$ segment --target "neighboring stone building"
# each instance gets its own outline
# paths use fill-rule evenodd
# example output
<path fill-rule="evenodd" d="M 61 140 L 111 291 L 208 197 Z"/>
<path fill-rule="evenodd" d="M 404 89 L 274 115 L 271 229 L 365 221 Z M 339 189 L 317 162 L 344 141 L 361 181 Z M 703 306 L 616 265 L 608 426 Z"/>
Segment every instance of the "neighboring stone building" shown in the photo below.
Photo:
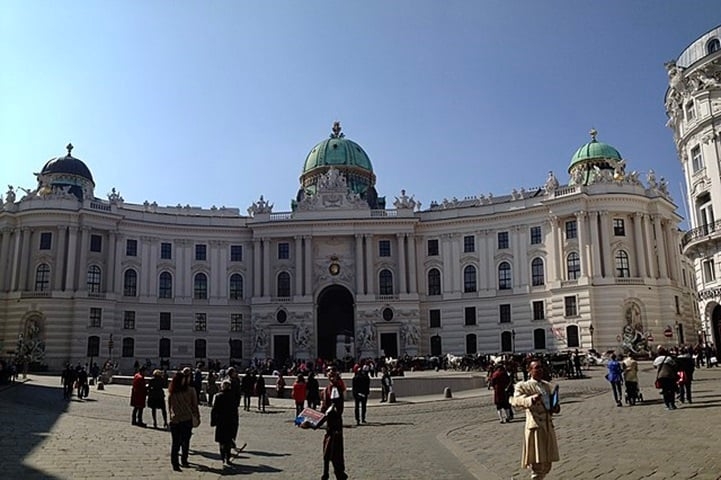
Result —
<path fill-rule="evenodd" d="M 669 77 L 669 88 L 666 93 L 665 104 L 669 118 L 668 125 L 673 131 L 675 143 L 685 176 L 691 230 L 682 237 L 683 253 L 693 260 L 702 322 L 701 341 L 715 344 L 717 356 L 721 355 L 721 273 L 718 266 L 721 259 L 721 222 L 715 220 L 715 212 L 721 212 L 721 154 L 719 145 L 721 132 L 721 27 L 717 27 L 703 35 L 686 48 L 677 59 L 666 64 Z"/>
<path fill-rule="evenodd" d="M 543 187 L 514 189 L 511 194 L 445 199 L 425 208 L 403 190 L 387 210 L 385 198 L 377 194 L 371 161 L 360 146 L 344 137 L 337 122 L 330 137 L 316 145 L 307 156 L 292 211 L 278 213 L 263 196 L 242 216 L 238 209 L 126 203 L 115 188 L 105 199 L 96 198 L 90 169 L 70 154 L 50 160 L 38 175 L 38 187 L 19 198 L 11 187 L 0 210 L 0 336 L 3 356 L 23 352 L 57 370 L 66 361 L 114 358 L 126 372 L 135 361 L 174 365 L 208 360 L 247 362 L 254 358 L 296 358 L 552 351 L 580 348 L 646 350 L 651 342 L 676 342 L 697 329 L 689 266 L 680 253 L 679 217 L 663 180 L 628 171 L 618 150 L 593 138 L 572 156 L 567 185 L 550 173 Z M 662 337 L 668 326 L 674 338 Z"/>

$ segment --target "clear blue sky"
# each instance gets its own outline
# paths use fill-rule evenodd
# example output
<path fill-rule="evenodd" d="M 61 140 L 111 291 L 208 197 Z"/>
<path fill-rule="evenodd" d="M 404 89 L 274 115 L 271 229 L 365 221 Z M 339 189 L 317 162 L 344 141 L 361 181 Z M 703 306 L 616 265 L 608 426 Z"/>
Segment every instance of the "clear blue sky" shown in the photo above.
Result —
<path fill-rule="evenodd" d="M 305 156 L 316 143 L 328 137 L 333 120 L 341 120 L 346 136 L 362 145 L 372 160 L 379 193 L 392 202 L 402 188 L 428 206 L 431 201 L 493 192 L 495 196 L 543 184 L 550 169 L 565 183 L 570 156 L 587 140 L 590 127 L 598 129 L 600 140 L 615 146 L 627 160 L 628 169 L 644 172 L 651 168 L 668 179 L 680 214 L 685 217 L 680 190 L 682 176 L 662 102 L 668 81 L 663 62 L 676 57 L 692 41 L 721 22 L 721 12 L 716 1 L 487 1 L 232 1 L 1 1 L 0 11 L 0 192 L 7 184 L 35 187 L 35 173 L 52 157 L 63 154 L 68 141 L 76 145 L 73 154 L 92 169 L 99 198 L 116 186 L 127 202 L 239 207 L 242 212 L 261 195 L 275 204 L 275 211 L 287 211 L 298 187 Z"/>

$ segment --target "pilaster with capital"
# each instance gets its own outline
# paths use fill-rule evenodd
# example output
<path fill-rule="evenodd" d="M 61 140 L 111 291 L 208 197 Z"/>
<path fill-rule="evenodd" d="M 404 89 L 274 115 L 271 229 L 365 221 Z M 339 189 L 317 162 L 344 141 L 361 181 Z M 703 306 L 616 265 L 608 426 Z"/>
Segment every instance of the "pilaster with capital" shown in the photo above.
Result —
<path fill-rule="evenodd" d="M 294 249 L 295 273 L 294 277 L 295 281 L 295 287 L 294 291 L 296 295 L 302 295 L 303 273 L 302 265 L 303 261 L 302 252 L 302 244 L 303 238 L 299 234 L 294 237 Z"/>
<path fill-rule="evenodd" d="M 262 276 L 261 271 L 262 248 L 261 240 L 257 238 L 253 240 L 253 247 L 251 252 L 253 259 L 253 296 L 258 297 L 262 296 L 261 283 Z"/>
<path fill-rule="evenodd" d="M 262 274 L 263 278 L 263 288 L 262 293 L 264 297 L 272 296 L 271 289 L 270 254 L 272 241 L 268 238 L 262 238 L 263 264 L 263 270 Z"/>
<path fill-rule="evenodd" d="M 113 293 L 115 284 L 114 280 L 115 276 L 116 240 L 116 234 L 113 230 L 108 233 L 107 263 L 105 279 L 105 291 Z"/>
<path fill-rule="evenodd" d="M 82 226 L 80 229 L 80 249 L 78 267 L 79 265 L 79 270 L 76 275 L 75 284 L 75 289 L 79 291 L 87 291 L 87 283 L 85 280 L 85 276 L 88 270 L 88 258 L 90 238 L 90 227 Z"/>
<path fill-rule="evenodd" d="M 20 256 L 23 232 L 21 229 L 16 228 L 13 233 L 14 239 L 11 273 L 10 276 L 10 291 L 16 291 L 18 288 L 19 270 L 21 267 L 20 260 Z"/>
<path fill-rule="evenodd" d="M 78 248 L 78 234 L 79 228 L 75 226 L 68 226 L 68 246 L 67 265 L 65 285 L 65 291 L 73 291 L 76 289 L 75 276 L 75 269 L 77 264 L 76 260 Z"/>
<path fill-rule="evenodd" d="M 549 275 L 549 279 L 552 281 L 562 281 L 562 276 L 560 268 L 560 259 L 562 255 L 563 249 L 560 239 L 562 222 L 560 218 L 555 215 L 551 217 L 550 225 L 552 236 L 552 238 L 549 250 L 549 260 L 548 264 L 550 268 Z"/>
<path fill-rule="evenodd" d="M 9 263 L 8 258 L 10 254 L 10 242 L 12 234 L 12 229 L 6 227 L 1 230 L 2 239 L 0 243 L 0 292 L 7 291 L 9 283 L 8 279 L 9 273 Z"/>
<path fill-rule="evenodd" d="M 304 247 L 305 251 L 305 273 L 304 277 L 305 281 L 304 288 L 304 294 L 307 295 L 311 294 L 312 290 L 312 273 L 313 275 L 312 268 L 312 236 L 306 234 L 303 238 Z"/>
<path fill-rule="evenodd" d="M 496 263 L 494 260 L 494 248 L 497 237 L 495 237 L 494 232 L 489 230 L 484 230 L 484 236 L 486 239 L 486 258 L 489 259 L 484 268 L 487 281 L 488 289 L 494 290 L 497 288 Z"/>
<path fill-rule="evenodd" d="M 366 292 L 367 295 L 372 295 L 375 293 L 374 280 L 373 255 L 373 238 L 372 234 L 364 234 L 365 240 L 366 268 L 365 267 L 366 287 L 367 285 Z"/>
<path fill-rule="evenodd" d="M 658 250 L 657 252 L 660 278 L 668 278 L 668 265 L 666 251 L 666 238 L 664 224 L 660 216 L 654 214 L 653 218 L 654 226 L 656 233 L 656 241 Z"/>
<path fill-rule="evenodd" d="M 31 257 L 31 253 L 30 249 L 33 232 L 30 228 L 22 228 L 22 245 L 21 256 L 19 286 L 18 284 L 19 290 L 23 291 L 28 290 L 27 280 L 30 261 Z"/>
<path fill-rule="evenodd" d="M 460 247 L 462 240 L 462 236 L 458 233 L 452 233 L 450 239 L 451 255 L 452 257 L 451 262 L 447 267 L 452 273 L 453 284 L 452 289 L 453 292 L 459 292 L 463 289 L 461 288 L 462 272 L 460 272 Z"/>
<path fill-rule="evenodd" d="M 356 286 L 356 290 L 357 294 L 363 294 L 363 236 L 360 234 L 355 234 L 355 252 Z"/>
<path fill-rule="evenodd" d="M 410 294 L 417 294 L 417 268 L 416 264 L 418 256 L 417 240 L 413 234 L 408 234 L 407 241 L 409 253 L 408 260 L 408 273 L 409 280 L 408 289 Z"/>
<path fill-rule="evenodd" d="M 603 251 L 603 270 L 605 279 L 613 277 L 613 267 L 612 263 L 613 259 L 613 254 L 611 250 L 611 244 L 610 239 L 613 232 L 610 215 L 608 211 L 602 211 L 600 214 L 601 218 Z"/>
<path fill-rule="evenodd" d="M 521 245 L 526 243 L 523 240 L 523 234 L 524 228 L 517 225 L 511 229 L 511 248 L 513 253 L 512 270 L 512 283 L 515 288 L 519 288 L 522 284 L 523 281 L 529 282 L 527 281 L 528 276 L 523 274 L 528 272 L 525 259 L 525 255 L 522 254 Z"/>
<path fill-rule="evenodd" d="M 443 274 L 442 289 L 443 293 L 448 293 L 452 292 L 455 284 L 453 277 L 454 277 L 453 273 L 454 269 L 452 266 L 452 254 L 450 244 L 452 242 L 452 238 L 450 234 L 443 234 L 441 237 L 441 253 L 443 264 L 442 276 Z"/>
<path fill-rule="evenodd" d="M 115 236 L 115 244 L 114 267 L 113 266 L 114 274 L 114 290 L 118 295 L 122 295 L 123 282 L 122 261 L 124 249 L 124 244 L 125 236 L 118 232 Z"/>
<path fill-rule="evenodd" d="M 597 248 L 600 243 L 600 229 L 602 228 L 600 225 L 599 212 L 589 212 L 588 215 L 590 235 L 590 240 L 592 245 L 597 247 L 592 249 L 591 261 L 592 269 L 591 276 L 598 278 L 602 277 L 602 252 Z"/>
<path fill-rule="evenodd" d="M 575 213 L 576 215 L 580 262 L 580 276 L 584 277 L 588 276 L 588 259 L 587 234 L 586 211 L 580 211 Z"/>
<path fill-rule="evenodd" d="M 653 240 L 652 222 L 651 215 L 644 215 L 644 224 L 646 232 L 646 236 L 648 243 L 649 248 L 647 249 L 646 256 L 648 264 L 649 274 L 650 278 L 658 278 L 658 266 L 656 258 L 655 248 Z"/>
<path fill-rule="evenodd" d="M 642 278 L 648 276 L 646 264 L 645 253 L 650 247 L 645 243 L 642 231 L 643 216 L 645 216 L 640 212 L 635 212 L 633 217 L 634 225 L 634 250 L 636 258 L 637 270 L 637 276 Z"/>
<path fill-rule="evenodd" d="M 405 240 L 405 234 L 401 233 L 397 233 L 398 257 L 398 262 L 399 294 L 407 294 L 406 277 L 407 273 L 406 268 Z"/>

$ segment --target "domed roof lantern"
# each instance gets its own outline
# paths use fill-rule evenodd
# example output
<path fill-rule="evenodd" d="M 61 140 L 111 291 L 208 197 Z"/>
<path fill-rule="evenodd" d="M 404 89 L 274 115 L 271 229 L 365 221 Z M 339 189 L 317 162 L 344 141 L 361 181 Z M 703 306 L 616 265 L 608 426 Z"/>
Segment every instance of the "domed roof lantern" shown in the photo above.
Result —
<path fill-rule="evenodd" d="M 583 145 L 576 151 L 572 157 L 568 170 L 570 177 L 569 185 L 581 184 L 586 185 L 592 182 L 597 170 L 596 167 L 600 170 L 609 170 L 613 171 L 617 163 L 623 161 L 622 156 L 615 147 L 597 140 L 598 131 L 593 127 L 589 132 L 591 137 L 591 141 Z"/>
<path fill-rule="evenodd" d="M 85 163 L 79 159 L 72 156 L 72 151 L 74 147 L 70 142 L 66 147 L 67 153 L 65 156 L 61 156 L 50 159 L 43 167 L 38 177 L 43 179 L 44 185 L 38 187 L 67 187 L 68 191 L 73 194 L 82 201 L 86 194 L 92 196 L 95 183 L 92 175 L 89 169 Z"/>

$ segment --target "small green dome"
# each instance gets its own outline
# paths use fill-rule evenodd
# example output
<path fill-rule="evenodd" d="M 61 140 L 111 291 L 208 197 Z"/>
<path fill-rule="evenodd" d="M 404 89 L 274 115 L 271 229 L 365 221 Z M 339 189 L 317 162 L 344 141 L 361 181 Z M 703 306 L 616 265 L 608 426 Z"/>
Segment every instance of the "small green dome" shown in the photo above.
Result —
<path fill-rule="evenodd" d="M 572 157 L 569 167 L 569 172 L 576 165 L 594 159 L 603 159 L 622 160 L 620 153 L 613 146 L 596 140 L 596 134 L 595 129 L 591 131 L 592 141 L 580 147 Z"/>
<path fill-rule="evenodd" d="M 353 167 L 365 170 L 371 172 L 373 171 L 370 159 L 364 150 L 356 143 L 347 139 L 340 131 L 340 126 L 337 121 L 333 131 L 334 133 L 329 138 L 322 141 L 312 148 L 305 161 L 303 171 L 305 173 L 320 167 Z"/>

